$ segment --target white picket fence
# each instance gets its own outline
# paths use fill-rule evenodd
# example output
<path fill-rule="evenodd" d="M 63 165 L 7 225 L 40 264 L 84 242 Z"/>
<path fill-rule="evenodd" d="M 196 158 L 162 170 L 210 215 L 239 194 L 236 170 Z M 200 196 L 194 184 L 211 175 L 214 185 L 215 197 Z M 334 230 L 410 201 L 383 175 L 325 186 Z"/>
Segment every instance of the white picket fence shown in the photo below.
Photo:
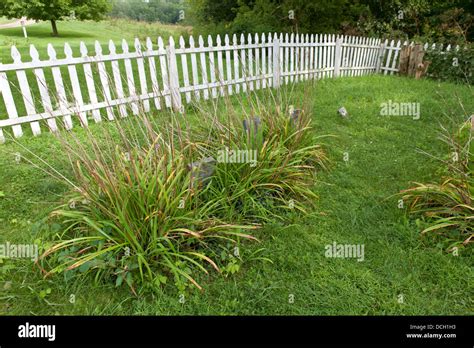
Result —
<path fill-rule="evenodd" d="M 200 35 L 197 44 L 191 36 L 187 45 L 181 36 L 178 48 L 171 37 L 167 46 L 160 36 L 155 45 L 149 37 L 144 45 L 136 38 L 131 51 L 126 40 L 122 41 L 121 52 L 117 52 L 115 44 L 110 40 L 107 55 L 99 43 L 95 43 L 94 54 L 90 54 L 84 42 L 80 46 L 80 55 L 74 56 L 72 48 L 66 43 L 64 47 L 65 58 L 57 58 L 57 54 L 51 43 L 47 48 L 48 60 L 40 59 L 38 50 L 31 44 L 28 61 L 24 63 L 16 46 L 11 48 L 12 64 L 0 64 L 0 92 L 3 100 L 5 112 L 0 112 L 0 143 L 5 141 L 3 129 L 11 127 L 14 137 L 21 137 L 28 123 L 33 134 L 38 135 L 44 130 L 57 131 L 58 127 L 57 120 L 67 129 L 71 129 L 75 123 L 86 127 L 89 122 L 99 122 L 105 117 L 110 120 L 166 107 L 181 111 L 183 104 L 236 93 L 244 93 L 304 80 L 343 76 L 357 76 L 375 73 L 392 74 L 398 70 L 398 56 L 402 45 L 374 38 L 328 35 L 263 34 L 228 38 L 227 34 L 222 41 L 218 35 L 215 43 L 209 35 L 206 46 L 204 40 Z"/>

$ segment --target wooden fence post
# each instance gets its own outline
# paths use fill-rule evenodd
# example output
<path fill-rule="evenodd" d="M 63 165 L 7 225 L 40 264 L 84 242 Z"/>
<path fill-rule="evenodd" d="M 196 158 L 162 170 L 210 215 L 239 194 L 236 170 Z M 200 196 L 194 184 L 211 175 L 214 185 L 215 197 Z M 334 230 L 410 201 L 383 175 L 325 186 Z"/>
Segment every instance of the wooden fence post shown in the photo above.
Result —
<path fill-rule="evenodd" d="M 173 110 L 177 112 L 181 110 L 182 104 L 181 97 L 179 89 L 179 78 L 177 64 L 176 54 L 174 40 L 172 37 L 169 38 L 169 44 L 166 49 L 167 52 L 169 85 L 172 106 Z"/>
<path fill-rule="evenodd" d="M 412 49 L 409 60 L 408 65 L 408 76 L 415 76 L 418 68 L 423 62 L 424 53 L 423 48 L 421 44 L 416 44 Z"/>
<path fill-rule="evenodd" d="M 335 55 L 334 60 L 335 58 L 334 65 L 334 77 L 339 77 L 340 73 L 341 60 L 342 46 L 342 39 L 341 37 L 337 37 L 336 41 L 335 50 Z"/>
<path fill-rule="evenodd" d="M 281 83 L 280 59 L 280 44 L 279 40 L 280 39 L 274 38 L 273 43 L 273 49 L 272 56 L 273 68 L 272 66 L 273 72 L 273 87 L 275 88 L 279 88 Z"/>
<path fill-rule="evenodd" d="M 376 73 L 380 73 L 383 60 L 385 52 L 386 45 L 385 43 L 381 43 L 378 54 L 378 58 L 376 68 Z"/>

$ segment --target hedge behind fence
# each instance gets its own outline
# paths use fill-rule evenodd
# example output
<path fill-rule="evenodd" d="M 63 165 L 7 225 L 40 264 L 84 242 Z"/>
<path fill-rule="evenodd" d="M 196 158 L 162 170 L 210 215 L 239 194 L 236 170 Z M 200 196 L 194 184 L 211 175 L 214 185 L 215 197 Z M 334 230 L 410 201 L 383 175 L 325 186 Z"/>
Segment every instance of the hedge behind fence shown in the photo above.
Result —
<path fill-rule="evenodd" d="M 474 66 L 474 58 L 473 45 L 471 44 L 464 47 L 458 49 L 460 50 L 452 49 L 448 51 L 437 48 L 433 50 L 428 50 L 425 59 L 431 61 L 430 65 L 427 72 L 427 76 L 434 79 L 442 81 L 450 81 L 460 83 L 465 83 L 472 84 L 474 78 L 473 74 Z"/>

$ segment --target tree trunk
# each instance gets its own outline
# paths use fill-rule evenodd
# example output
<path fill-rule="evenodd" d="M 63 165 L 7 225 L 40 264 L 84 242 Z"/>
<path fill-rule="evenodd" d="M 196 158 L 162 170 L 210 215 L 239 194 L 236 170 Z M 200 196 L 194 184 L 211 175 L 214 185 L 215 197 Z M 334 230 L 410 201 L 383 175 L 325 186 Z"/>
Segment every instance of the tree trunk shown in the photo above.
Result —
<path fill-rule="evenodd" d="M 52 35 L 56 37 L 57 35 L 58 37 L 58 32 L 56 24 L 56 21 L 55 20 L 51 20 L 52 30 L 53 31 Z"/>

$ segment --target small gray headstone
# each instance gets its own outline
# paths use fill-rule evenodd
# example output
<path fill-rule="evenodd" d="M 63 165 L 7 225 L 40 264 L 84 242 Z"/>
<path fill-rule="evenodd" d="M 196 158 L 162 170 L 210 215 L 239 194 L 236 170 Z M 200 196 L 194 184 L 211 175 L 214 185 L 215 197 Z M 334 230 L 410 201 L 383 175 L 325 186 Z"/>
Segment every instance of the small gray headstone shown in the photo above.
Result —
<path fill-rule="evenodd" d="M 303 109 L 295 109 L 293 105 L 290 105 L 289 112 L 290 117 L 294 123 L 298 123 L 300 117 L 303 111 L 301 110 Z"/>
<path fill-rule="evenodd" d="M 342 107 L 338 109 L 339 116 L 340 115 L 342 116 L 340 117 L 347 118 L 349 117 L 349 115 L 345 107 Z"/>
<path fill-rule="evenodd" d="M 260 123 L 261 125 L 261 120 L 259 116 L 257 116 L 252 119 L 252 121 L 254 130 L 254 134 L 257 134 Z M 243 127 L 245 131 L 245 132 L 249 133 L 250 131 L 251 125 L 248 119 L 244 119 L 243 122 Z"/>
<path fill-rule="evenodd" d="M 188 168 L 192 173 L 193 177 L 197 177 L 200 183 L 207 183 L 211 177 L 214 173 L 216 161 L 213 157 L 207 157 L 198 161 L 188 164 Z"/>

